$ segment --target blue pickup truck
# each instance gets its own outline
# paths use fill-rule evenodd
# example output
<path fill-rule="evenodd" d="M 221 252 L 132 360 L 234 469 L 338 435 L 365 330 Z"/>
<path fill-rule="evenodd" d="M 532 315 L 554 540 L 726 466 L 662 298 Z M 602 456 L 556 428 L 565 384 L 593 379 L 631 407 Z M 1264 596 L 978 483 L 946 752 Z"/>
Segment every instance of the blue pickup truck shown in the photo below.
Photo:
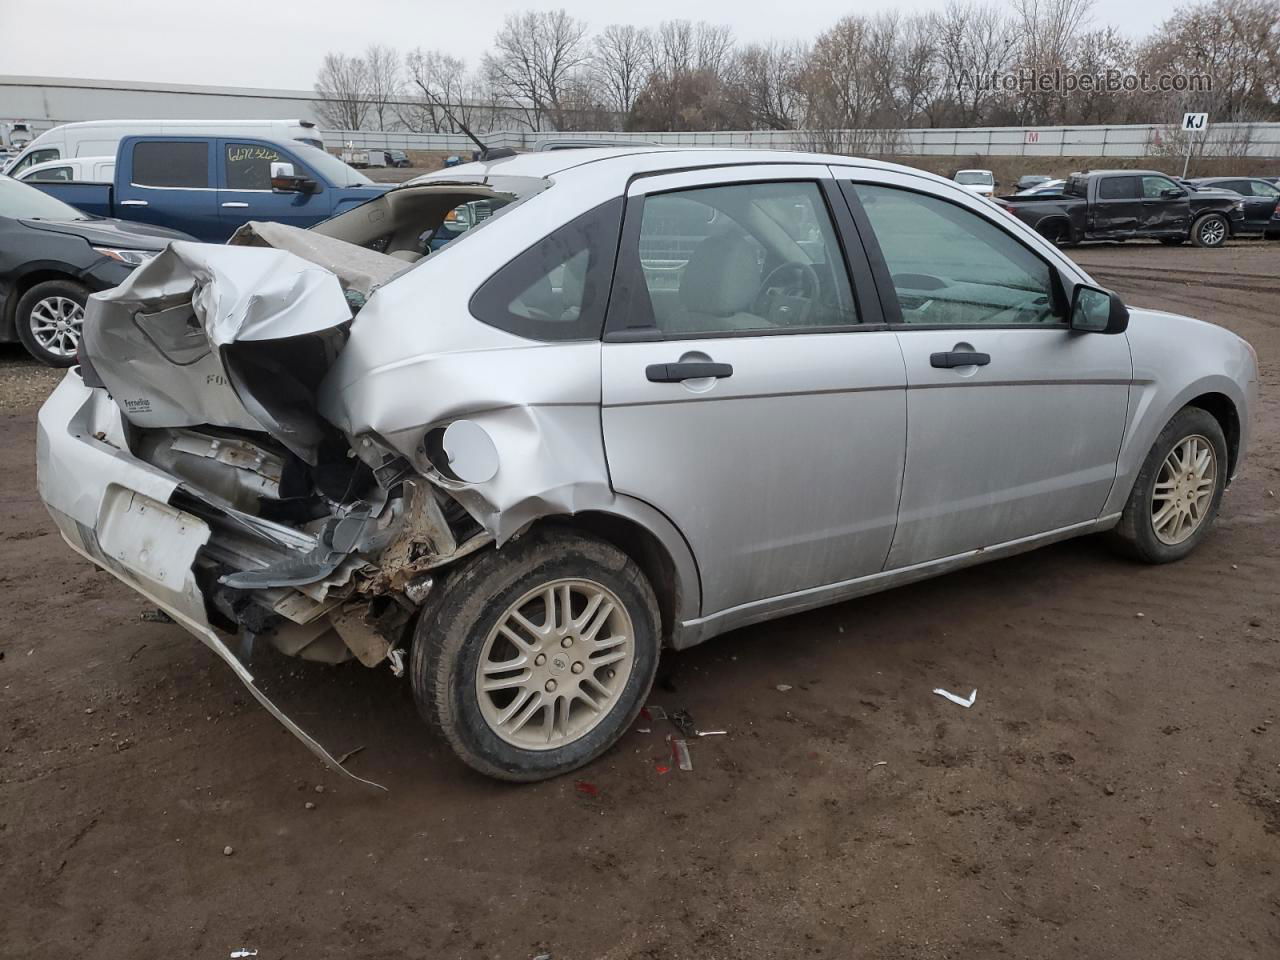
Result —
<path fill-rule="evenodd" d="M 223 242 L 248 220 L 275 221 L 305 228 L 385 193 L 393 184 L 377 184 L 324 150 L 292 140 L 255 137 L 129 136 L 119 143 L 113 183 L 31 182 L 33 186 L 89 214 L 158 225 L 187 233 L 205 242 Z"/>

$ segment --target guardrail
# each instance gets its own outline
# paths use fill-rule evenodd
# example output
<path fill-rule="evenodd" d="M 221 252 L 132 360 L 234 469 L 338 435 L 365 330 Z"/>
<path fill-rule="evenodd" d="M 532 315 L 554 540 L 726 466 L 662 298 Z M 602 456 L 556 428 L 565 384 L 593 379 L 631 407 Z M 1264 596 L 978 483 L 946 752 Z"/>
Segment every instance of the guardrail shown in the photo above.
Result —
<path fill-rule="evenodd" d="M 1187 143 L 1175 126 L 1145 124 L 1100 126 L 950 128 L 884 130 L 800 130 L 657 132 L 574 131 L 570 132 L 493 131 L 480 135 L 489 146 L 533 150 L 541 141 L 554 139 L 628 141 L 678 146 L 753 149 L 818 150 L 880 155 L 1140 157 L 1158 155 L 1181 155 Z M 325 130 L 323 134 L 327 147 L 380 148 L 454 153 L 468 157 L 476 145 L 463 134 Z M 1212 125 L 1203 143 L 1194 144 L 1196 155 L 1280 157 L 1280 123 L 1227 123 Z"/>

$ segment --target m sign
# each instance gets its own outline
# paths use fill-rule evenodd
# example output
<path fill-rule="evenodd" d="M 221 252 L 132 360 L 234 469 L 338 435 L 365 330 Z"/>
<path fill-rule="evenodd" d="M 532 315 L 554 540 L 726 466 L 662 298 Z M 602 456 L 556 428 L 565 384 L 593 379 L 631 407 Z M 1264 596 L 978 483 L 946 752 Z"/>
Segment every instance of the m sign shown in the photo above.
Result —
<path fill-rule="evenodd" d="M 1208 113 L 1185 113 L 1182 122 L 1182 131 L 1206 133 L 1208 127 Z"/>

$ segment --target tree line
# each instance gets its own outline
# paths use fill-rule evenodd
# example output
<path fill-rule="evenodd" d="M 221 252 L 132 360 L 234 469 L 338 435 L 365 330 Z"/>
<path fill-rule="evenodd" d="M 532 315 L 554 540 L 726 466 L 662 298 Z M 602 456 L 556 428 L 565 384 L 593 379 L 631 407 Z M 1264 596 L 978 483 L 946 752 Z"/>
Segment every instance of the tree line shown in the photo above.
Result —
<path fill-rule="evenodd" d="M 1012 0 L 1003 6 L 977 0 L 953 0 L 940 12 L 912 14 L 893 12 L 846 16 L 808 42 L 742 43 L 729 26 L 673 19 L 650 29 L 616 23 L 597 30 L 562 10 L 515 13 L 503 20 L 483 58 L 475 65 L 439 50 L 372 45 L 361 54 L 327 53 L 315 81 L 321 122 L 333 128 L 457 133 L 463 125 L 477 131 L 521 125 L 536 131 L 611 130 L 677 131 L 798 129 L 818 132 L 814 148 L 841 149 L 869 146 L 844 142 L 848 131 L 928 127 L 1164 123 L 1188 110 L 1207 110 L 1214 122 L 1280 120 L 1280 0 L 1208 0 L 1179 7 L 1146 37 L 1130 38 L 1113 28 L 1093 26 L 1093 0 Z M 1062 78 L 1086 76 L 1104 80 L 1071 90 L 1063 93 Z"/>

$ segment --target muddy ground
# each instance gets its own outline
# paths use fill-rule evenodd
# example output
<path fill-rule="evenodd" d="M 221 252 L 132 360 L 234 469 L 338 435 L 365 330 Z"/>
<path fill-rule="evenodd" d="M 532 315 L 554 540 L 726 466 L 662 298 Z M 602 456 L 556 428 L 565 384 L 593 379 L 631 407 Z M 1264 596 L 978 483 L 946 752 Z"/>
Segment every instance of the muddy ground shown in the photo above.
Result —
<path fill-rule="evenodd" d="M 635 733 L 577 777 L 515 788 L 472 775 L 421 727 L 405 686 L 386 671 L 301 665 L 262 651 L 255 667 L 268 691 L 338 754 L 361 747 L 350 766 L 391 789 L 376 797 L 330 774 L 250 698 L 214 656 L 175 627 L 139 621 L 143 605 L 128 589 L 78 559 L 60 541 L 33 492 L 34 404 L 52 380 L 10 348 L 1 358 L 0 442 L 0 651 L 0 955 L 9 958 L 224 958 L 243 945 L 265 960 L 312 958 L 717 958 L 1274 958 L 1280 955 L 1280 398 L 1280 244 L 1239 243 L 1218 252 L 1134 244 L 1081 249 L 1078 259 L 1134 303 L 1201 315 L 1248 337 L 1261 355 L 1263 397 L 1251 456 L 1225 501 L 1218 531 L 1185 563 L 1156 569 L 1115 559 L 1098 540 L 1080 540 L 919 585 L 735 633 L 666 660 L 668 682 L 651 699 L 730 734 L 692 742 L 693 772 L 658 773 L 665 729 Z M 968 711 L 930 693 L 937 685 L 978 696 Z"/>

